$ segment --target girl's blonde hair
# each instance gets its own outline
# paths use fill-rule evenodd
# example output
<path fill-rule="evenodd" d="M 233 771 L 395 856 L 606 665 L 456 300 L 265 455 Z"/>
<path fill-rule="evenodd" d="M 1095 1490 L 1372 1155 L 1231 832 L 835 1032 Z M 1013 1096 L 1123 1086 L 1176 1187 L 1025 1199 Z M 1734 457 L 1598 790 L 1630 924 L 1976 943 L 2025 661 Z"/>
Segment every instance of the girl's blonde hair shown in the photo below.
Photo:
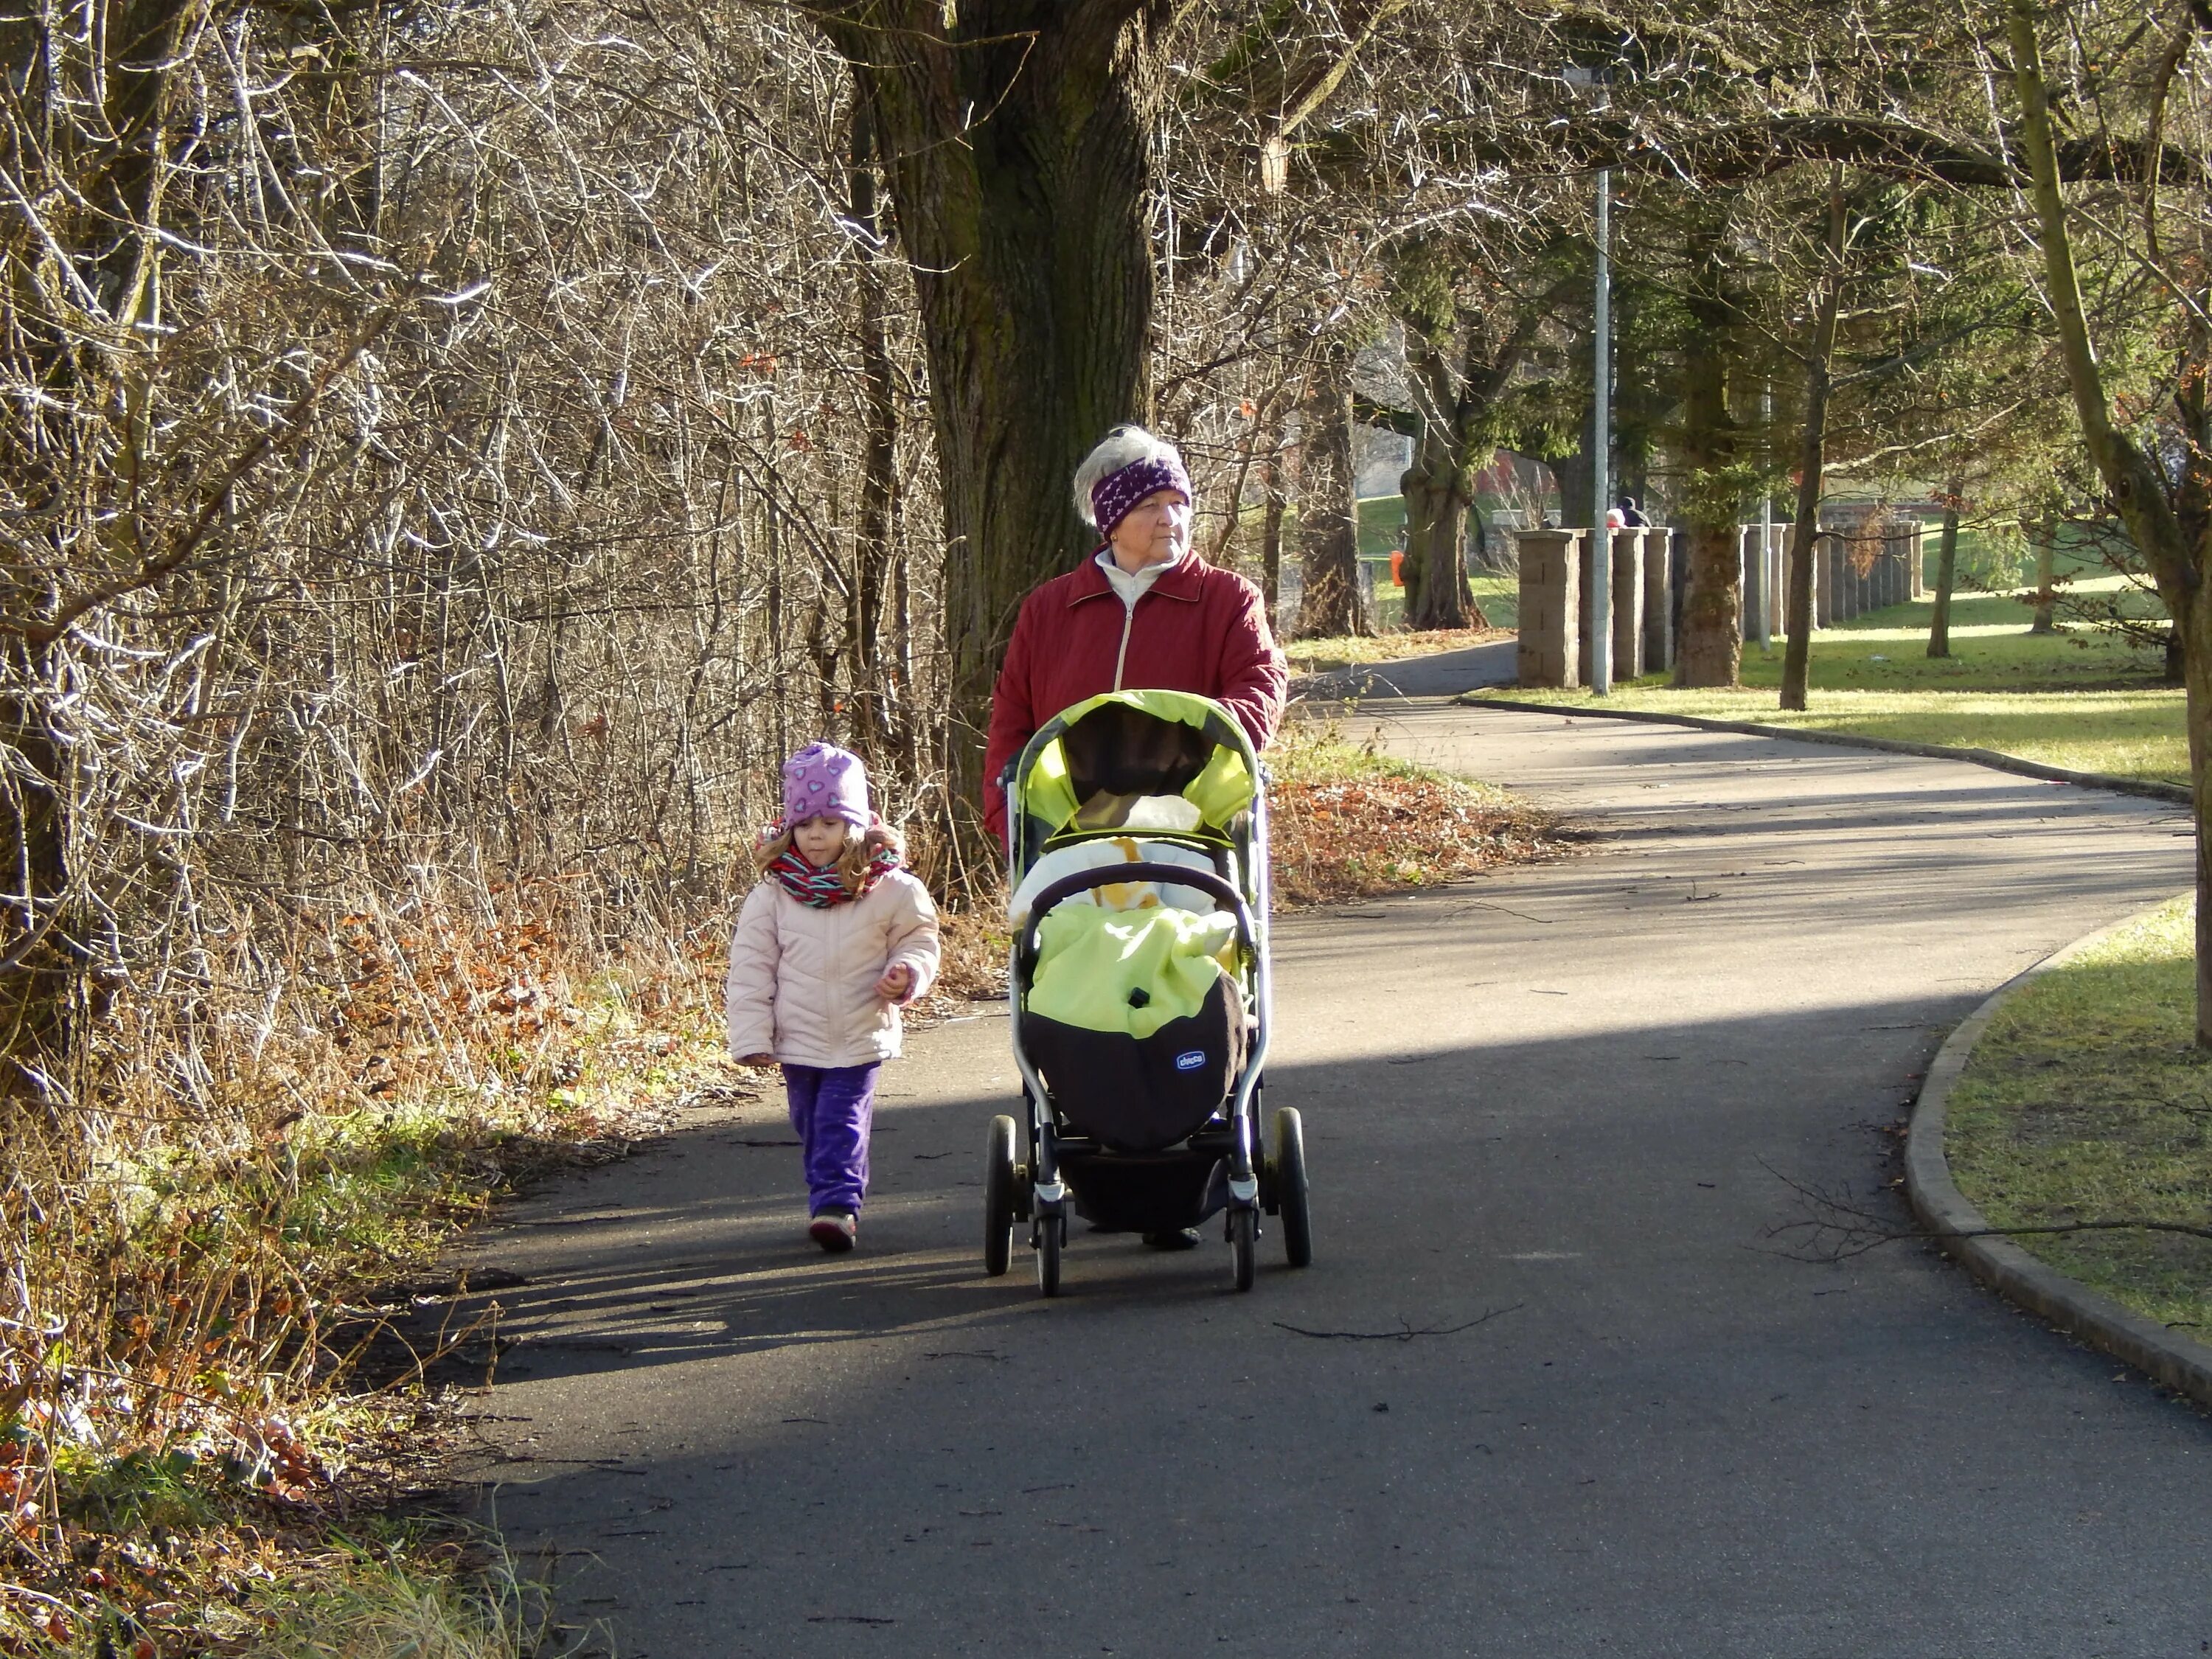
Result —
<path fill-rule="evenodd" d="M 888 846 L 903 862 L 903 838 L 895 828 L 879 823 L 865 830 L 846 823 L 846 840 L 833 866 L 848 893 L 857 893 L 871 861 L 880 849 Z M 787 852 L 794 850 L 793 829 L 786 828 L 757 847 L 754 854 L 758 871 L 764 873 L 770 864 Z"/>

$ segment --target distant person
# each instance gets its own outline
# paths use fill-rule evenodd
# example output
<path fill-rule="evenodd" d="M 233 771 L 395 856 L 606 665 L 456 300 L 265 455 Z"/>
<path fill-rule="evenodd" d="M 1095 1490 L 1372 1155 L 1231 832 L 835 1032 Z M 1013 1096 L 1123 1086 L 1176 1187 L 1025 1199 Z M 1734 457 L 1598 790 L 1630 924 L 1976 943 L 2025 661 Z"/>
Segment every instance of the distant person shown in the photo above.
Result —
<path fill-rule="evenodd" d="M 1618 530 L 1626 527 L 1628 521 L 1622 507 L 1615 507 L 1607 509 L 1605 517 L 1605 526 L 1609 530 Z"/>
<path fill-rule="evenodd" d="M 1624 527 L 1640 528 L 1649 527 L 1650 522 L 1646 515 L 1641 511 L 1637 499 L 1629 494 L 1620 497 L 1617 510 L 1620 516 L 1620 523 Z"/>
<path fill-rule="evenodd" d="M 898 834 L 870 811 L 865 769 L 857 755 L 817 742 L 793 755 L 782 766 L 783 814 L 756 854 L 761 878 L 742 906 L 731 947 L 726 1001 L 730 1052 L 746 1066 L 781 1065 L 793 1129 L 799 1135 L 809 1196 L 809 1236 L 833 1255 L 852 1250 L 868 1179 L 872 1099 L 881 1063 L 901 1052 L 901 1008 L 926 992 L 939 969 L 939 940 L 936 911 L 924 886 L 904 868 Z"/>
<path fill-rule="evenodd" d="M 1203 695 L 1225 705 L 1258 749 L 1268 742 L 1284 707 L 1288 668 L 1268 625 L 1267 601 L 1252 581 L 1208 562 L 1191 547 L 1193 493 L 1182 457 L 1175 447 L 1134 424 L 1115 428 L 1078 468 L 1073 483 L 1078 512 L 1097 530 L 1100 544 L 1071 572 L 1042 583 L 1023 603 L 993 697 L 982 782 L 985 823 L 994 836 L 1003 833 L 1006 804 L 1000 776 L 1044 722 L 1087 697 L 1124 689 L 1169 690 Z"/>

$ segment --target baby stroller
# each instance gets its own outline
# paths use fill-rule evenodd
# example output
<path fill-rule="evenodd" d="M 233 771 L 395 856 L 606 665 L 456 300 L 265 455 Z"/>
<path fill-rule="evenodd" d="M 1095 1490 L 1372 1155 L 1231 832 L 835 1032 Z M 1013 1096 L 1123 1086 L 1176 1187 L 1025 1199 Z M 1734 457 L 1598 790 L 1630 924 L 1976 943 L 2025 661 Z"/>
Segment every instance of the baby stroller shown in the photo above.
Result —
<path fill-rule="evenodd" d="M 1006 775 L 1012 936 L 1009 991 L 1013 1054 L 1024 1085 L 1024 1123 L 1002 1115 L 991 1122 L 985 1178 L 985 1269 L 994 1276 L 1008 1270 L 1015 1224 L 1027 1222 L 1042 1293 L 1057 1294 L 1070 1210 L 1103 1230 L 1149 1233 L 1195 1226 L 1224 1212 L 1237 1289 L 1251 1288 L 1262 1213 L 1279 1217 L 1291 1266 L 1310 1262 L 1311 1238 L 1301 1124 L 1295 1109 L 1276 1110 L 1267 1146 L 1261 1141 L 1261 1078 L 1271 1024 L 1267 806 L 1259 759 L 1232 714 L 1213 701 L 1188 693 L 1134 690 L 1098 696 L 1065 710 L 1038 731 Z"/>

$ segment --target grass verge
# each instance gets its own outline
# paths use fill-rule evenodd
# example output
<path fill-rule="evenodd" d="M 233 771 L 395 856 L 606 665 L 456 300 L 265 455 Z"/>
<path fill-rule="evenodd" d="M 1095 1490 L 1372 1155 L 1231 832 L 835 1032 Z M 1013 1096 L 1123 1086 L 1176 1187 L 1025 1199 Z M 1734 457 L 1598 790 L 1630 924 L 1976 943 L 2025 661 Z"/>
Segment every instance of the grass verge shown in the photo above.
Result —
<path fill-rule="evenodd" d="M 1924 654 L 1930 604 L 1919 602 L 1888 608 L 1814 635 L 1810 654 L 1808 712 L 1783 711 L 1778 704 L 1783 647 L 1745 650 L 1740 689 L 1682 690 L 1656 674 L 1619 684 L 1601 702 L 1583 690 L 1516 690 L 1501 695 L 1566 707 L 1602 707 L 1753 722 L 1787 728 L 1821 730 L 1960 748 L 1986 748 L 2048 764 L 2130 778 L 2186 783 L 2189 775 L 2184 693 L 2158 682 L 2153 657 L 2110 635 L 2075 624 L 2044 636 L 2026 632 L 2027 610 L 2012 594 L 1963 596 L 1954 606 L 1951 658 L 1933 660 Z M 2078 592 L 2097 587 L 2094 580 L 2075 584 Z"/>
<path fill-rule="evenodd" d="M 2002 1006 L 1974 1050 L 1948 1106 L 1946 1150 L 1957 1188 L 1997 1227 L 2060 1224 L 2106 1218 L 2149 1218 L 2198 1226 L 2212 1224 L 2212 1058 L 2194 1046 L 2193 903 L 2185 898 L 2165 906 L 2034 981 Z M 2163 1324 L 2203 1338 L 2212 1328 L 2212 1241 L 2149 1231 L 2021 1236 L 2015 1242 L 2042 1261 Z"/>
<path fill-rule="evenodd" d="M 1510 636 L 1507 629 L 1494 628 L 1385 632 L 1368 636 L 1330 636 L 1286 642 L 1283 647 L 1294 677 L 1461 650 Z"/>

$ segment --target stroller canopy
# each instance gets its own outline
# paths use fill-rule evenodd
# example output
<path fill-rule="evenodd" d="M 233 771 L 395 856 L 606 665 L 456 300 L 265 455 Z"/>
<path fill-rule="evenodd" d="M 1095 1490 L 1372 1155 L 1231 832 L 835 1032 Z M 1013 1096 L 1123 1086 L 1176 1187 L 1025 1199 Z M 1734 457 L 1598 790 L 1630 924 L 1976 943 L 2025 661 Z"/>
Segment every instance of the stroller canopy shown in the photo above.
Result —
<path fill-rule="evenodd" d="M 1049 843 L 1140 830 L 1187 835 L 1217 842 L 1231 840 L 1236 820 L 1252 805 L 1258 786 L 1258 761 L 1249 739 L 1230 711 L 1212 700 L 1193 693 L 1149 690 L 1109 692 L 1074 705 L 1046 723 L 1027 744 L 1016 766 L 1015 782 L 1021 809 L 1016 864 L 1024 866 Z"/>

